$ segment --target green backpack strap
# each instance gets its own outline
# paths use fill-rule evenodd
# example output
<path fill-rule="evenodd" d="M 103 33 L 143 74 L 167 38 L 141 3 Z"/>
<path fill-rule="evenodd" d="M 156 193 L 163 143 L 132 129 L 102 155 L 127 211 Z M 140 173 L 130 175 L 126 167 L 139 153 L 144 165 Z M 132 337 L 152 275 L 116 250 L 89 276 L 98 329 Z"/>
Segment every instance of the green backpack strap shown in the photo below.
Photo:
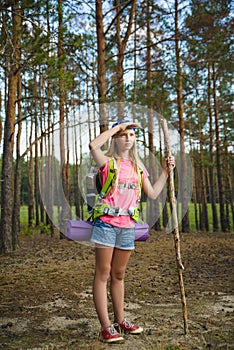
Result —
<path fill-rule="evenodd" d="M 98 197 L 102 199 L 103 198 L 105 198 L 114 184 L 114 182 L 116 178 L 115 160 L 111 157 L 109 161 L 108 173 L 107 175 L 106 182 L 104 183 L 102 188 Z"/>
<path fill-rule="evenodd" d="M 96 203 L 93 209 L 93 218 L 94 220 L 99 217 L 105 214 L 105 209 L 109 210 L 110 206 L 110 205 L 101 202 L 101 199 L 105 198 L 108 194 L 110 190 L 113 186 L 116 179 L 116 162 L 114 158 L 110 158 L 108 172 L 106 182 L 104 183 L 100 193 L 101 194 L 97 194 L 96 199 Z M 137 171 L 140 178 L 140 190 L 138 198 L 138 204 L 134 209 L 132 213 L 133 214 L 128 214 L 137 222 L 143 223 L 143 222 L 140 218 L 140 203 L 141 191 L 143 179 L 143 171 L 138 165 L 137 167 Z"/>
<path fill-rule="evenodd" d="M 106 197 L 113 186 L 116 178 L 116 163 L 115 159 L 111 157 L 109 161 L 110 162 L 109 165 L 108 172 L 107 176 L 106 181 L 103 185 L 103 186 L 98 197 L 102 198 L 101 199 Z M 137 165 L 137 170 L 140 180 L 140 192 L 142 188 L 143 176 L 143 169 L 138 166 Z M 139 194 L 139 199 L 140 197 L 141 191 Z"/>
<path fill-rule="evenodd" d="M 140 181 L 140 185 L 139 188 L 140 186 L 139 198 L 140 200 L 141 196 L 142 187 L 143 179 L 143 169 L 137 165 L 137 170 Z"/>
<path fill-rule="evenodd" d="M 143 177 L 143 170 L 142 169 L 138 167 L 138 172 L 140 176 L 140 189 L 142 189 Z"/>

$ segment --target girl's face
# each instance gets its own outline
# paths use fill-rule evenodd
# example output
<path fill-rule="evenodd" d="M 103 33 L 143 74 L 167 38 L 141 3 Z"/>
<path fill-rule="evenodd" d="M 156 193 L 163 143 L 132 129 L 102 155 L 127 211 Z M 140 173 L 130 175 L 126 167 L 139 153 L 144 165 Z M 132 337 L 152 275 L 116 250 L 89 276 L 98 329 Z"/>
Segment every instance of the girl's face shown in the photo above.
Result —
<path fill-rule="evenodd" d="M 134 130 L 129 129 L 119 132 L 115 139 L 115 141 L 117 145 L 119 151 L 123 151 L 130 150 L 133 146 L 135 142 L 135 134 Z"/>

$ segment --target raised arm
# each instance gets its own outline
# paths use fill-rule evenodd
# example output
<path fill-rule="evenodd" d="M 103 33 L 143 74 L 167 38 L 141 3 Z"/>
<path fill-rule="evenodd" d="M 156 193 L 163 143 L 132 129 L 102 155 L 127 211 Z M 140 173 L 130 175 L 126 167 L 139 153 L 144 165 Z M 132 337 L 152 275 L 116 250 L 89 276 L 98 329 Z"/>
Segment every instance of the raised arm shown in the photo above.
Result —
<path fill-rule="evenodd" d="M 89 143 L 89 147 L 92 155 L 95 161 L 99 168 L 100 168 L 105 165 L 107 157 L 102 152 L 101 148 L 112 136 L 121 131 L 123 131 L 127 129 L 128 128 L 139 128 L 138 124 L 137 124 L 129 122 L 127 123 L 119 124 L 105 131 L 99 135 Z"/>
<path fill-rule="evenodd" d="M 154 184 L 152 185 L 147 176 L 143 182 L 142 187 L 142 188 L 145 193 L 148 197 L 152 199 L 156 199 L 159 195 L 163 189 L 166 183 L 168 176 L 169 170 L 168 166 L 171 166 L 173 169 L 175 166 L 175 161 L 173 156 L 171 156 L 166 158 L 164 164 L 161 175 L 160 176 Z"/>

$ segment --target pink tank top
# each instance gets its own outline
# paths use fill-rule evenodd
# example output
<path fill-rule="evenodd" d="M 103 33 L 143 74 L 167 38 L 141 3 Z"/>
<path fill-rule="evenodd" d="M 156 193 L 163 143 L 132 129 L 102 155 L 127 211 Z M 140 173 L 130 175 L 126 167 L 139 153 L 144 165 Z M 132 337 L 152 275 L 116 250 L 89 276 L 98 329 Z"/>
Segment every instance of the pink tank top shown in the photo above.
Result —
<path fill-rule="evenodd" d="M 109 193 L 102 201 L 102 202 L 114 207 L 118 207 L 122 209 L 127 210 L 131 207 L 135 207 L 138 205 L 139 191 L 139 184 L 140 180 L 139 175 L 136 170 L 132 168 L 132 163 L 129 161 L 121 159 L 120 162 L 120 167 L 118 179 L 118 187 L 112 187 Z M 135 226 L 134 220 L 129 216 L 112 216 L 104 215 L 99 218 L 103 221 L 114 226 L 121 227 L 130 228 Z M 109 165 L 109 159 L 103 168 L 99 170 L 102 175 L 103 183 L 105 182 L 107 177 Z M 143 181 L 148 175 L 147 170 L 143 167 Z"/>

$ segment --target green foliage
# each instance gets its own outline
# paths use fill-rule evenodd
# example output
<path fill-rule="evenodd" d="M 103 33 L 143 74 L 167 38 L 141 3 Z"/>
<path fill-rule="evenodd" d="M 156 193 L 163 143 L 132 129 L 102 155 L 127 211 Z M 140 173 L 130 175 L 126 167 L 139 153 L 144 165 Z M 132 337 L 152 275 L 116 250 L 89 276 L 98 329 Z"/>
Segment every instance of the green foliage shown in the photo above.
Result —
<path fill-rule="evenodd" d="M 49 234 L 47 235 L 51 234 L 51 232 L 50 225 L 45 225 L 44 223 L 40 223 L 38 229 L 39 227 L 40 233 L 45 234 Z"/>
<path fill-rule="evenodd" d="M 31 226 L 26 226 L 20 230 L 20 234 L 22 235 L 29 236 L 35 233 L 35 228 Z"/>
<path fill-rule="evenodd" d="M 23 227 L 20 231 L 21 236 L 22 235 L 29 236 L 35 234 L 45 234 L 49 235 L 51 234 L 51 230 L 49 225 L 45 225 L 44 223 L 40 223 L 38 227 L 34 226 L 36 225 L 31 226 L 25 225 Z"/>

